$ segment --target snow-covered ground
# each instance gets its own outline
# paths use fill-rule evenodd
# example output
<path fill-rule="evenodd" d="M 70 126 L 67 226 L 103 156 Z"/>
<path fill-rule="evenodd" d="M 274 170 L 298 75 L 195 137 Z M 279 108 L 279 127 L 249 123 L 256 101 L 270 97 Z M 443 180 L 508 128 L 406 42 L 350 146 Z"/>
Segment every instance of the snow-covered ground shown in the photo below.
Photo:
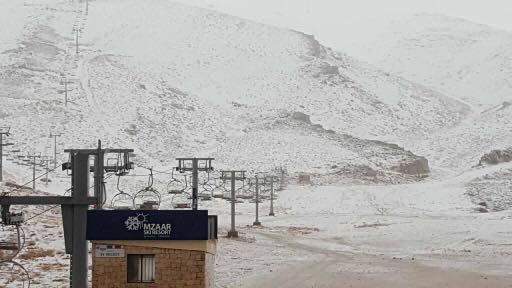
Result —
<path fill-rule="evenodd" d="M 434 14 L 419 14 L 408 17 L 389 20 L 371 22 L 360 29 L 342 29 L 343 36 L 339 39 L 348 54 L 373 64 L 385 70 L 422 84 L 449 95 L 456 97 L 473 105 L 476 110 L 481 111 L 511 99 L 512 83 L 510 79 L 512 55 L 510 51 L 512 44 L 512 35 L 509 31 L 503 30 L 457 18 Z"/>
<path fill-rule="evenodd" d="M 312 273 L 316 275 L 295 276 L 313 285 L 325 283 L 323 279 L 339 279 L 346 275 L 359 274 L 360 283 L 354 281 L 355 287 L 367 287 L 360 284 L 375 276 L 389 281 L 397 270 L 405 274 L 407 264 L 420 269 L 432 269 L 433 276 L 442 271 L 454 271 L 443 283 L 451 287 L 469 275 L 485 277 L 497 285 L 491 287 L 507 287 L 511 276 L 509 267 L 512 260 L 512 251 L 509 239 L 512 234 L 512 215 L 510 211 L 491 213 L 477 213 L 477 206 L 465 194 L 464 179 L 476 177 L 469 175 L 448 180 L 402 185 L 299 186 L 291 185 L 284 191 L 279 192 L 275 205 L 276 218 L 268 216 L 269 204 L 266 200 L 260 207 L 260 217 L 263 227 L 255 228 L 251 226 L 254 219 L 254 203 L 237 203 L 237 226 L 241 234 L 241 239 L 233 240 L 223 238 L 229 226 L 229 202 L 222 199 L 201 202 L 201 207 L 219 215 L 220 235 L 217 262 L 217 287 L 256 287 L 273 279 L 291 284 L 280 272 L 288 269 L 294 273 Z M 67 258 L 63 253 L 63 244 L 59 210 L 57 208 L 24 225 L 29 243 L 25 253 L 32 251 L 52 252 L 38 256 L 22 256 L 20 262 L 31 271 L 32 276 L 42 288 L 52 283 L 52 279 L 65 279 L 68 271 L 66 266 Z M 25 209 L 28 219 L 48 207 Z M 171 197 L 165 195 L 161 208 L 172 208 Z M 313 263 L 325 265 L 325 270 L 312 269 Z M 55 268 L 49 276 L 41 273 L 50 266 Z"/>
<path fill-rule="evenodd" d="M 394 75 L 322 46 L 313 37 L 298 32 L 275 28 L 231 16 L 161 0 L 148 3 L 139 1 L 99 0 L 86 3 L 51 0 L 12 2 L 1 0 L 0 24 L 17 23 L 12 29 L 0 29 L 0 126 L 12 126 L 10 139 L 24 153 L 33 152 L 52 153 L 50 132 L 62 132 L 57 149 L 92 147 L 100 137 L 108 147 L 135 148 L 136 176 L 121 178 L 118 191 L 115 178 L 109 178 L 107 188 L 110 200 L 120 189 L 131 194 L 147 186 L 147 166 L 163 172 L 176 165 L 175 156 L 213 156 L 216 169 L 245 169 L 264 172 L 285 165 L 292 176 L 302 172 L 312 175 L 314 186 L 296 186 L 293 178 L 287 189 L 279 193 L 275 217 L 268 216 L 268 200 L 261 205 L 263 227 L 253 228 L 254 204 L 247 201 L 237 205 L 237 221 L 242 237 L 236 241 L 220 237 L 217 260 L 217 287 L 396 287 L 510 287 L 512 257 L 512 215 L 510 211 L 510 164 L 474 168 L 483 152 L 510 146 L 510 107 L 501 103 L 508 85 L 500 79 L 487 87 L 483 80 L 474 85 L 493 92 L 493 98 L 479 97 L 476 87 L 462 83 L 453 90 L 443 89 L 438 78 L 416 83 Z M 25 224 L 28 247 L 19 261 L 30 270 L 36 288 L 65 285 L 68 269 L 63 244 L 59 209 L 54 209 Z M 220 217 L 221 236 L 229 227 L 229 203 L 216 197 L 199 205 Z M 31 181 L 31 168 L 9 159 L 5 164 L 5 179 L 21 184 Z M 54 171 L 48 186 L 38 181 L 37 187 L 46 193 L 63 195 L 70 185 L 65 172 Z M 154 187 L 163 194 L 163 210 L 187 198 L 167 195 L 170 174 L 156 171 Z M 403 166 L 422 162 L 425 155 L 432 167 L 428 178 L 403 174 Z M 453 79 L 439 72 L 461 64 L 441 61 L 444 66 L 433 72 L 436 77 Z M 69 106 L 64 106 L 63 76 L 69 81 Z M 468 68 L 466 81 L 480 79 L 475 67 Z M 48 208 L 24 208 L 29 218 Z M 428 69 L 416 63 L 399 62 L 401 67 Z M 484 66 L 495 75 L 505 72 L 492 65 Z M 463 98 L 456 88 L 476 91 Z M 68 156 L 59 152 L 59 162 L 66 161 Z M 494 36 L 492 44 L 507 45 Z M 482 201 L 492 213 L 482 213 Z M 496 49 L 499 60 L 508 54 Z M 78 29 L 78 55 L 74 35 Z M 443 45 L 431 39 L 441 52 Z M 397 143 L 410 151 L 385 142 Z M 13 189 L 1 185 L 2 192 Z M 2 238 L 12 232 L 2 230 Z M 14 154 L 7 148 L 8 159 Z"/>

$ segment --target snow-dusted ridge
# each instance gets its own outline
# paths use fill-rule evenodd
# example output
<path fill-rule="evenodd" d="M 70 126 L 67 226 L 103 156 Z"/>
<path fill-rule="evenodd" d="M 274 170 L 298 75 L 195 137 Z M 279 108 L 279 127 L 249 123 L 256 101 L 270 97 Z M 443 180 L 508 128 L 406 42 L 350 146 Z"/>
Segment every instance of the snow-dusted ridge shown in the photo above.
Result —
<path fill-rule="evenodd" d="M 512 91 L 511 73 L 512 45 L 512 33 L 485 25 L 474 23 L 464 19 L 435 14 L 420 14 L 391 21 L 370 23 L 358 30 L 357 34 L 350 31 L 343 31 L 344 35 L 340 40 L 347 53 L 364 60 L 383 69 L 455 97 L 472 105 L 474 110 L 481 111 L 511 99 Z"/>
<path fill-rule="evenodd" d="M 32 14 L 41 20 L 29 28 L 17 49 L 4 52 L 12 62 L 2 66 L 2 87 L 6 93 L 3 109 L 5 125 L 13 125 L 14 141 L 21 144 L 23 150 L 37 146 L 43 151 L 49 130 L 62 131 L 67 146 L 91 146 L 100 137 L 106 145 L 133 147 L 144 165 L 161 165 L 180 155 L 210 155 L 219 159 L 219 167 L 234 162 L 260 171 L 286 162 L 291 171 L 315 172 L 310 167 L 354 165 L 363 164 L 382 171 L 419 158 L 401 149 L 386 147 L 394 152 L 379 153 L 379 143 L 369 142 L 364 151 L 349 143 L 335 143 L 316 134 L 302 135 L 300 131 L 259 128 L 259 124 L 274 121 L 280 113 L 302 112 L 310 116 L 312 121 L 325 129 L 363 139 L 372 139 L 393 142 L 403 139 L 422 138 L 433 131 L 458 124 L 470 110 L 466 105 L 402 78 L 390 75 L 323 46 L 310 36 L 297 32 L 275 28 L 218 13 L 164 1 L 155 1 L 150 5 L 137 1 L 91 1 L 87 9 L 75 4 L 47 1 L 33 7 Z M 62 104 L 61 73 L 71 81 L 70 103 L 67 109 Z M 73 28 L 80 29 L 79 54 L 74 53 Z M 363 156 L 363 152 L 375 153 L 370 157 Z M 259 146 L 262 153 L 252 153 Z M 346 156 L 346 148 L 353 153 Z M 17 123 L 32 123 L 21 126 Z"/>

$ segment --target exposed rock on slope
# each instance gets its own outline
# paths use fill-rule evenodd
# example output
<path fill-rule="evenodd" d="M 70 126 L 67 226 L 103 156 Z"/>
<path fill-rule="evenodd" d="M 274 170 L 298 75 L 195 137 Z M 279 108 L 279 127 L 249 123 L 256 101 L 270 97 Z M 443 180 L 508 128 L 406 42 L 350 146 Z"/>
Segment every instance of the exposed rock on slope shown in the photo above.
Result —
<path fill-rule="evenodd" d="M 512 161 L 512 148 L 507 148 L 509 149 L 501 150 L 494 150 L 484 155 L 480 160 L 479 164 L 480 166 L 486 164 L 495 165 Z"/>
<path fill-rule="evenodd" d="M 471 181 L 466 186 L 466 192 L 471 198 L 474 203 L 481 206 L 489 211 L 500 211 L 510 209 L 512 208 L 512 194 L 509 192 L 512 191 L 512 170 L 510 169 L 504 169 L 486 174 Z"/>

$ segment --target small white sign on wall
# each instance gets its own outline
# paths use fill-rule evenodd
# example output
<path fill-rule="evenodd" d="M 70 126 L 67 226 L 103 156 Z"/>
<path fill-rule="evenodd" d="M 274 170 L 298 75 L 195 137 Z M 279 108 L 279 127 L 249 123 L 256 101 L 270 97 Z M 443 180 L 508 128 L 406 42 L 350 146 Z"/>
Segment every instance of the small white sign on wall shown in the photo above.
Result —
<path fill-rule="evenodd" d="M 95 252 L 95 257 L 124 257 L 125 255 L 125 250 L 119 245 L 96 245 Z"/>

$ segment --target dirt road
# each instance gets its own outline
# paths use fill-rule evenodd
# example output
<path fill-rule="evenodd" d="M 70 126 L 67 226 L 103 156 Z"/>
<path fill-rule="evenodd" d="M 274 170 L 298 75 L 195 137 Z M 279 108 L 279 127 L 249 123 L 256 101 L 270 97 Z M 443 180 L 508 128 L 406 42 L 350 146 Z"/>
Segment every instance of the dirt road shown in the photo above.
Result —
<path fill-rule="evenodd" d="M 313 288 L 342 287 L 367 288 L 424 288 L 429 287 L 478 288 L 487 287 L 491 288 L 512 287 L 512 274 L 506 275 L 488 275 L 467 271 L 428 266 L 415 259 L 388 258 L 388 256 L 342 253 L 297 242 L 273 233 L 256 232 L 272 239 L 293 249 L 305 250 L 316 255 L 309 260 L 283 267 L 266 274 L 251 277 L 243 287 L 252 288 L 260 287 L 300 288 L 298 287 Z"/>

